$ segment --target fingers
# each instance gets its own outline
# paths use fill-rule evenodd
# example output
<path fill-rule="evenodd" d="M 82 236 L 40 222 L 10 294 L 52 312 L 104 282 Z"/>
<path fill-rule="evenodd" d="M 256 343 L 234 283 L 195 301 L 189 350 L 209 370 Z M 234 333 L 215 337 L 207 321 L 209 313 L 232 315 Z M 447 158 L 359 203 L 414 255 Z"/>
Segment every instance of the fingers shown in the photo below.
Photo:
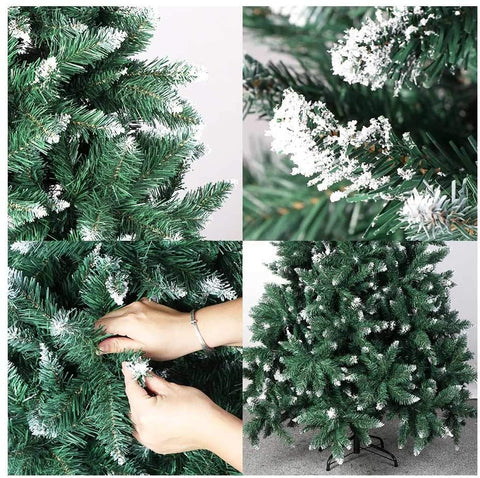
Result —
<path fill-rule="evenodd" d="M 127 362 L 122 362 L 122 370 L 124 377 L 126 394 L 131 408 L 132 414 L 135 412 L 136 407 L 138 403 L 145 399 L 149 399 L 150 397 L 146 390 L 141 387 L 135 379 L 130 371 L 127 366 Z"/>
<path fill-rule="evenodd" d="M 122 307 L 111 311 L 104 315 L 101 319 L 105 319 L 123 316 L 124 315 L 126 311 L 125 312 L 126 307 Z"/>
<path fill-rule="evenodd" d="M 169 387 L 170 383 L 164 379 L 155 375 L 149 375 L 145 377 L 145 384 L 149 391 L 153 392 L 157 395 L 161 395 L 163 396 L 167 395 L 170 389 Z"/>
<path fill-rule="evenodd" d="M 101 354 L 120 353 L 126 351 L 137 351 L 142 350 L 143 344 L 139 343 L 134 340 L 127 337 L 111 337 L 101 341 L 98 345 Z"/>
<path fill-rule="evenodd" d="M 136 307 L 138 306 L 138 302 L 135 302 L 133 302 L 125 306 L 114 310 L 109 312 L 99 319 L 96 324 L 96 328 L 99 322 L 106 321 L 113 319 L 124 317 L 131 313 L 135 311 Z M 142 300 L 140 302 L 148 303 Z"/>
<path fill-rule="evenodd" d="M 147 304 L 153 308 L 166 312 L 173 312 L 173 313 L 177 312 L 176 310 L 172 308 L 162 304 L 160 304 L 146 297 L 142 297 L 139 302 L 144 303 L 142 304 Z"/>
<path fill-rule="evenodd" d="M 111 318 L 105 316 L 96 321 L 95 325 L 95 329 L 103 328 L 107 334 L 116 335 L 130 335 L 129 333 L 132 327 L 132 323 L 129 319 L 132 317 L 128 314 L 116 317 L 109 317 Z"/>

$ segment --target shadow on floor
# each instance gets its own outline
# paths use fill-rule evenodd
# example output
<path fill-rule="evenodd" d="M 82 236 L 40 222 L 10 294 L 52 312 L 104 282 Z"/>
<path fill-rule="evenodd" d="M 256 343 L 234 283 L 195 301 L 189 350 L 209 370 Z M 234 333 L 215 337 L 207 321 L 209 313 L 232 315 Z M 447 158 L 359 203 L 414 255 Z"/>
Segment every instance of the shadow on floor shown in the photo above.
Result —
<path fill-rule="evenodd" d="M 410 438 L 404 450 L 399 450 L 397 446 L 397 437 L 398 421 L 387 421 L 384 427 L 374 430 L 374 434 L 382 437 L 385 443 L 385 447 L 397 457 L 399 464 L 398 468 L 393 467 L 391 463 L 385 459 L 366 452 L 348 457 L 342 466 L 336 466 L 328 473 L 325 468 L 330 453 L 329 449 L 322 451 L 308 451 L 309 444 L 314 432 L 301 433 L 300 427 L 290 429 L 295 441 L 295 448 L 289 447 L 283 440 L 276 436 L 261 439 L 259 449 L 254 449 L 245 437 L 244 442 L 244 474 L 251 475 L 407 475 L 477 475 L 477 419 L 468 419 L 462 433 L 459 451 L 456 451 L 452 439 L 435 438 L 416 458 L 413 454 L 413 442 Z M 244 413 L 244 419 L 248 422 L 248 414 Z M 472 404 L 476 406 L 476 400 L 471 400 Z"/>

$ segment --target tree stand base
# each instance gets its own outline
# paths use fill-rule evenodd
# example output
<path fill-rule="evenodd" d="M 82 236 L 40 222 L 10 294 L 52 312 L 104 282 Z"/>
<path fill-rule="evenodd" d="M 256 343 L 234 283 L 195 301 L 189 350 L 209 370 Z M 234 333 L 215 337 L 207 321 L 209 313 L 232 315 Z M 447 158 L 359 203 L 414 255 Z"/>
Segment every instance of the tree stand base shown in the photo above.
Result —
<path fill-rule="evenodd" d="M 361 446 L 359 438 L 354 435 L 350 438 L 353 440 L 353 451 L 345 455 L 345 458 L 353 454 L 360 454 L 361 450 L 383 457 L 392 462 L 394 467 L 398 467 L 398 462 L 396 457 L 392 453 L 385 449 L 383 439 L 377 436 L 370 435 L 371 440 L 377 440 L 379 444 L 371 444 L 365 447 Z M 337 462 L 333 457 L 333 455 L 330 455 L 327 461 L 326 471 L 331 471 L 331 466 Z"/>

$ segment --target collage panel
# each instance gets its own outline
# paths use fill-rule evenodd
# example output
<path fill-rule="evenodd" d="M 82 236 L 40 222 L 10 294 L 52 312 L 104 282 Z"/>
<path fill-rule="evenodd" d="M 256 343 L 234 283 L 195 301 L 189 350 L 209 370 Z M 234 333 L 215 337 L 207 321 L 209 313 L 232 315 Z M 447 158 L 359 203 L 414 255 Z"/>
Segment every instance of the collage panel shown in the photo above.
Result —
<path fill-rule="evenodd" d="M 241 467 L 242 413 L 241 295 L 242 291 L 242 246 L 240 242 L 185 241 L 179 242 L 104 242 L 45 241 L 18 243 L 9 250 L 9 326 L 8 330 L 9 424 L 9 475 L 140 475 L 144 474 L 217 475 L 236 474 Z M 223 445 L 227 436 L 229 447 Z"/>
<path fill-rule="evenodd" d="M 268 7 L 244 7 L 244 240 L 477 240 L 477 73 L 477 7 Z"/>
<path fill-rule="evenodd" d="M 13 7 L 9 9 L 9 189 L 8 193 L 9 240 L 97 240 L 228 239 L 241 240 L 241 115 L 240 78 L 237 73 L 241 67 L 241 22 L 238 9 L 226 8 L 193 10 L 186 8 L 87 7 Z M 224 48 L 236 54 L 226 60 L 210 47 L 220 33 Z M 209 26 L 212 22 L 220 26 L 214 32 Z"/>
<path fill-rule="evenodd" d="M 244 468 L 246 475 L 308 475 L 331 474 L 354 475 L 475 475 L 477 467 L 476 378 L 477 329 L 477 277 L 470 264 L 477 259 L 476 244 L 471 242 L 430 243 L 426 242 L 367 242 L 288 241 L 280 242 L 244 241 L 245 314 L 244 319 Z"/>

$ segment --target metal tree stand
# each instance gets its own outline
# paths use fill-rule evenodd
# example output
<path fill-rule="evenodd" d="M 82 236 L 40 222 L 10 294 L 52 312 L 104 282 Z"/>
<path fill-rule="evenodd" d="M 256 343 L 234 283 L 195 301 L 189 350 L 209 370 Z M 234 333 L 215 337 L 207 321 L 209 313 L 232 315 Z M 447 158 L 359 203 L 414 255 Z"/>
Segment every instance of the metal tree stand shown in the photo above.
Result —
<path fill-rule="evenodd" d="M 349 439 L 353 440 L 353 451 L 345 455 L 345 458 L 353 454 L 360 454 L 360 450 L 364 450 L 368 452 L 382 457 L 387 459 L 392 462 L 394 467 L 398 467 L 398 462 L 396 457 L 392 453 L 385 449 L 383 439 L 377 436 L 370 435 L 370 438 L 373 439 L 378 440 L 378 446 L 372 443 L 365 447 L 361 446 L 359 438 L 355 434 Z M 331 471 L 331 465 L 335 464 L 336 461 L 331 454 L 327 460 L 326 471 Z"/>

